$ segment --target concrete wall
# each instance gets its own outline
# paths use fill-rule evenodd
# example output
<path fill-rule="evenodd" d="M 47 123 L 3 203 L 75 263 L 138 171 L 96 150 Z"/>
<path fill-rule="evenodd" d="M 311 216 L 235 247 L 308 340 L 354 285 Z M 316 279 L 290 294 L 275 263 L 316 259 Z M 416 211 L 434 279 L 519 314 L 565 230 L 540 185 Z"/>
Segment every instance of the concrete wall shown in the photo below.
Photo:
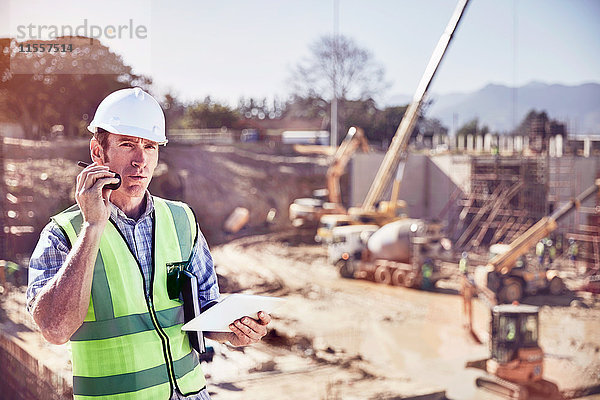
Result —
<path fill-rule="evenodd" d="M 410 154 L 406 162 L 400 165 L 403 167 L 399 198 L 407 202 L 410 216 L 416 218 L 436 219 L 441 216 L 444 221 L 455 211 L 455 202 L 449 203 L 450 197 L 461 198 L 465 190 L 468 190 L 470 167 L 470 157 L 460 155 L 444 155 L 432 156 L 421 154 Z M 351 161 L 350 170 L 350 197 L 351 205 L 356 206 L 362 204 L 379 168 L 385 153 L 369 153 L 367 154 L 356 154 Z M 384 194 L 383 199 L 389 199 L 391 194 L 391 183 Z"/>
<path fill-rule="evenodd" d="M 70 383 L 42 364 L 34 357 L 17 344 L 12 337 L 0 331 L 0 399 L 13 400 L 36 400 L 40 399 L 57 400 L 63 400 L 72 399 L 72 387 Z"/>

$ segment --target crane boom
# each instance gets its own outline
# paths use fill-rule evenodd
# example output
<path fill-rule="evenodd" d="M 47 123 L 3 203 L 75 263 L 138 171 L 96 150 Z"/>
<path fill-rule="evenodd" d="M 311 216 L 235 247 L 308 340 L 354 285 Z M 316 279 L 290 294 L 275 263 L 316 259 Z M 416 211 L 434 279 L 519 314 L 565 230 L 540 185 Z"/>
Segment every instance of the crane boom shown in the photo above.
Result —
<path fill-rule="evenodd" d="M 463 15 L 469 0 L 459 0 L 454 12 L 431 57 L 411 103 L 406 112 L 393 138 L 388 150 L 365 199 L 361 208 L 366 211 L 372 210 L 375 204 L 381 197 L 385 189 L 389 184 L 403 154 L 406 149 L 408 142 L 417 120 L 424 98 L 459 23 Z"/>

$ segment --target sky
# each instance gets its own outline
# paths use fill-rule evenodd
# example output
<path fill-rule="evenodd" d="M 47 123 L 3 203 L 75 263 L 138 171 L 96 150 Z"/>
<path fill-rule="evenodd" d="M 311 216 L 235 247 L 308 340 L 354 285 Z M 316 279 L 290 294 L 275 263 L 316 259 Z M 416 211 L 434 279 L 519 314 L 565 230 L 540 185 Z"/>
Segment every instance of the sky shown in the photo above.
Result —
<path fill-rule="evenodd" d="M 144 26 L 145 37 L 129 37 L 126 32 L 119 38 L 101 37 L 101 41 L 121 56 L 136 72 L 150 76 L 154 82 L 153 92 L 160 94 L 170 91 L 186 102 L 209 96 L 235 106 L 240 97 L 286 97 L 290 92 L 290 72 L 297 63 L 309 56 L 309 45 L 323 35 L 334 32 L 334 0 L 282 0 L 177 1 L 141 0 L 92 2 L 88 1 L 34 1 L 0 0 L 0 36 L 18 35 L 18 26 L 64 25 L 81 26 L 85 23 L 105 28 L 109 25 Z M 454 38 L 430 89 L 433 94 L 443 94 L 474 91 L 490 83 L 521 86 L 533 81 L 574 85 L 589 82 L 600 82 L 600 0 L 471 0 Z M 369 50 L 375 60 L 384 67 L 387 87 L 375 100 L 386 105 L 396 95 L 413 96 L 429 59 L 456 6 L 454 0 L 338 0 L 339 33 L 352 38 L 359 46 Z"/>

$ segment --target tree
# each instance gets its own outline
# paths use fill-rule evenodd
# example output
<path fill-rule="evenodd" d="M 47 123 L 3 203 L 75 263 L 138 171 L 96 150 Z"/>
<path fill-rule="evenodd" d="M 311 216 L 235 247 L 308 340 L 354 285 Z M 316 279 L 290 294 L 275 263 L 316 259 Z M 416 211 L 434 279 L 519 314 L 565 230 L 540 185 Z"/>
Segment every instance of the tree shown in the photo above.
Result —
<path fill-rule="evenodd" d="M 201 102 L 197 102 L 187 107 L 182 124 L 187 128 L 204 129 L 214 129 L 224 127 L 232 127 L 239 119 L 239 115 L 229 107 L 215 102 L 208 96 Z"/>
<path fill-rule="evenodd" d="M 302 97 L 298 95 L 293 95 L 285 104 L 282 116 L 300 119 L 315 119 L 320 118 L 322 119 L 328 116 L 330 104 L 326 101 L 319 97 Z"/>
<path fill-rule="evenodd" d="M 166 124 L 167 130 L 174 128 L 179 128 L 183 127 L 183 121 L 185 113 L 186 107 L 174 94 L 169 92 L 170 93 L 165 94 L 164 98 L 161 104 L 165 114 Z"/>
<path fill-rule="evenodd" d="M 337 88 L 335 94 L 338 99 L 348 100 L 367 99 L 379 93 L 383 88 L 384 69 L 374 61 L 372 55 L 368 50 L 360 48 L 351 38 L 343 35 L 338 35 L 336 40 L 336 36 L 323 36 L 316 40 L 310 47 L 310 58 L 299 62 L 292 74 L 294 93 L 302 97 L 318 97 L 329 100 L 333 98 L 333 87 Z"/>
<path fill-rule="evenodd" d="M 365 101 L 373 98 L 382 92 L 385 86 L 383 68 L 375 62 L 372 55 L 368 50 L 361 48 L 349 37 L 342 35 L 335 36 L 322 36 L 310 45 L 310 57 L 299 62 L 292 71 L 291 78 L 293 95 L 298 98 L 313 99 L 320 99 L 330 104 L 334 96 L 338 101 L 338 116 L 341 130 L 348 129 L 347 122 L 352 106 L 348 101 Z"/>
<path fill-rule="evenodd" d="M 409 106 L 391 106 L 393 107 L 388 107 L 378 113 L 377 115 L 374 132 L 369 139 L 372 140 L 376 140 L 386 146 L 388 145 L 395 134 L 400 123 L 408 107 Z"/>
<path fill-rule="evenodd" d="M 457 136 L 466 136 L 470 135 L 475 136 L 484 136 L 489 132 L 489 128 L 485 125 L 479 128 L 479 122 L 477 118 L 476 118 L 464 124 L 461 128 L 459 128 L 457 132 Z"/>
<path fill-rule="evenodd" d="M 47 46 L 58 43 L 70 43 L 72 47 L 71 51 L 59 52 L 39 52 L 23 53 L 19 51 L 19 46 L 34 43 L 30 41 L 20 43 L 8 38 L 1 39 L 3 59 L 0 69 L 0 111 L 7 118 L 20 124 L 27 138 L 38 139 L 46 136 L 53 125 L 64 125 L 65 136 L 74 136 L 84 131 L 91 118 L 96 107 L 105 96 L 115 90 L 132 86 L 148 87 L 152 81 L 144 76 L 133 74 L 131 68 L 123 63 L 122 58 L 94 39 L 79 37 L 69 37 L 44 41 L 36 40 L 35 43 Z"/>

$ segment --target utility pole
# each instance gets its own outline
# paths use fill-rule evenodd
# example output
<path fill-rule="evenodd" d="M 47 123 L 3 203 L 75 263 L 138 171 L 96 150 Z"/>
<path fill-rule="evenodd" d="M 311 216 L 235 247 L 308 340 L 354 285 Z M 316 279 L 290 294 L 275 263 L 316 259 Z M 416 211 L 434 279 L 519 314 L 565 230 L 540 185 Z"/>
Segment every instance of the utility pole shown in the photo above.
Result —
<path fill-rule="evenodd" d="M 337 147 L 338 120 L 337 103 L 337 77 L 338 55 L 339 15 L 339 0 L 333 0 L 334 11 L 333 9 L 334 16 L 333 20 L 334 24 L 333 31 L 334 29 L 334 43 L 333 66 L 333 92 L 331 106 L 331 124 L 330 144 L 333 148 Z"/>

